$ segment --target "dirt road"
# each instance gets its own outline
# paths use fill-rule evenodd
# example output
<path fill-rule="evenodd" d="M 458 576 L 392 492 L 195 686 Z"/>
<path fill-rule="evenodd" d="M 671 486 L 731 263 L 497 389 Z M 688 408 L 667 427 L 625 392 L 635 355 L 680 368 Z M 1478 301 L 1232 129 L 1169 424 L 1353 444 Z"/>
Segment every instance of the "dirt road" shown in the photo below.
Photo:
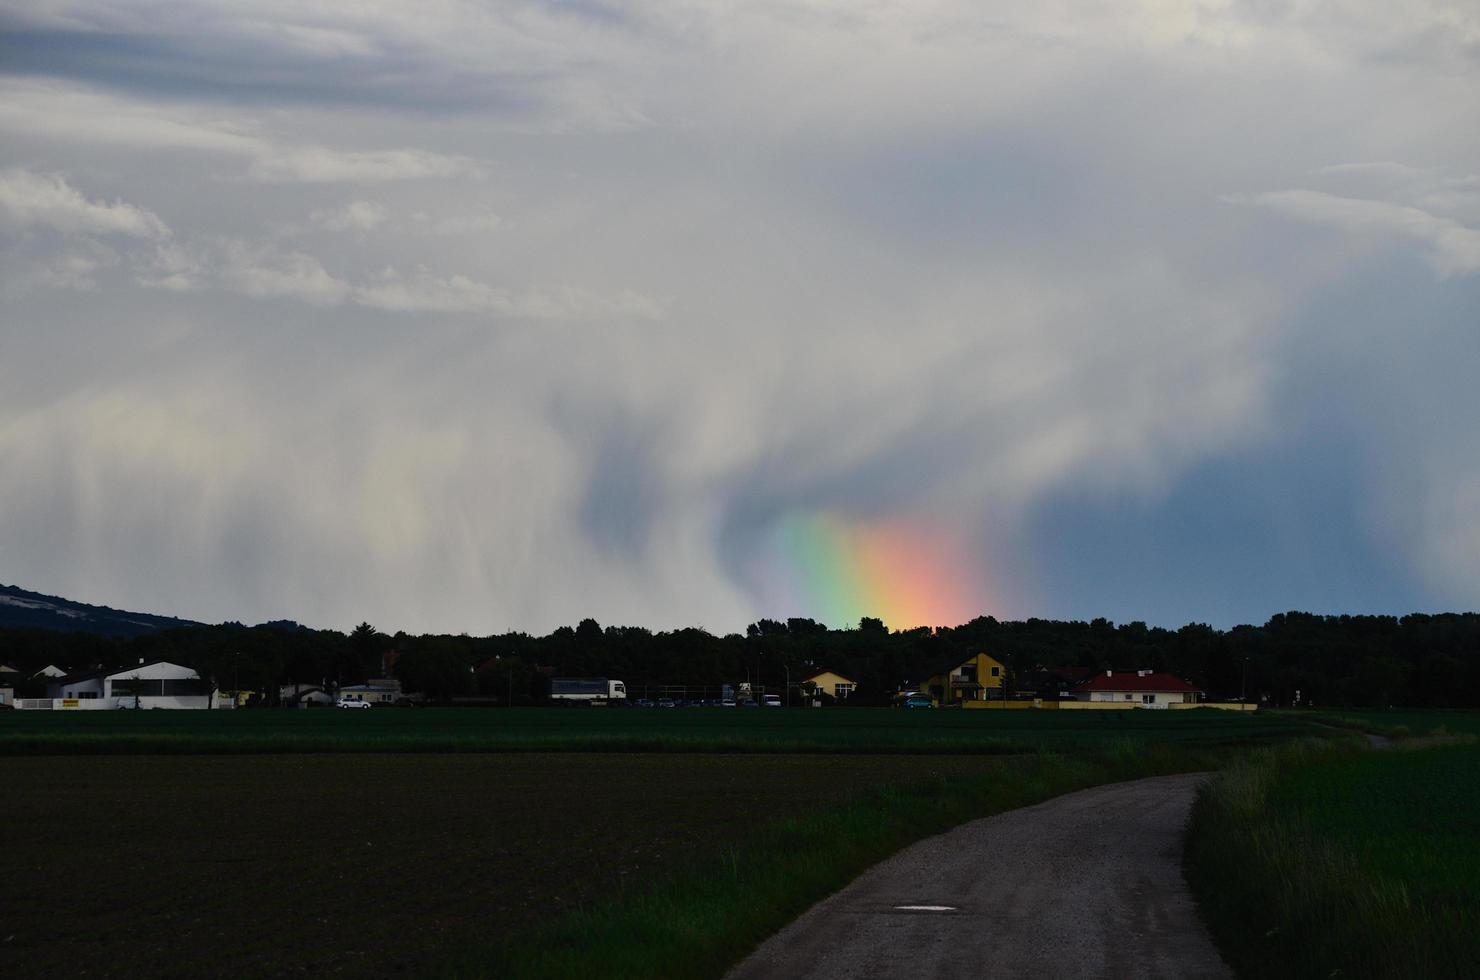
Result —
<path fill-rule="evenodd" d="M 1197 916 L 1180 869 L 1183 837 L 1199 774 L 1138 780 L 1081 791 L 1034 806 L 975 821 L 912 846 L 875 867 L 774 936 L 729 974 L 731 980 L 910 978 L 1170 978 L 1232 978 Z"/>

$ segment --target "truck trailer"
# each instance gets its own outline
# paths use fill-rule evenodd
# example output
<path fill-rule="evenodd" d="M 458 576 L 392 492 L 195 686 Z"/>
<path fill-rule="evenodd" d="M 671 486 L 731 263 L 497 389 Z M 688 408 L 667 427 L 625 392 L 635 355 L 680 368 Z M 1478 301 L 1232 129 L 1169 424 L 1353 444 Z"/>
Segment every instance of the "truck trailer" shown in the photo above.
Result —
<path fill-rule="evenodd" d="M 595 704 L 603 704 L 618 700 L 625 700 L 627 695 L 623 681 L 603 678 L 552 678 L 551 683 L 551 701 L 576 702 L 583 702 Z"/>

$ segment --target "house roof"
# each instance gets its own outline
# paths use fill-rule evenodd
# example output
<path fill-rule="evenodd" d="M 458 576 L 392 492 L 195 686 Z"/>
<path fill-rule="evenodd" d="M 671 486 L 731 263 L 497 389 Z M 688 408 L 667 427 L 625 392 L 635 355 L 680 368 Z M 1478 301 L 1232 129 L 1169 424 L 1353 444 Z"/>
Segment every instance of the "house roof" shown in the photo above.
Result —
<path fill-rule="evenodd" d="M 199 679 L 199 673 L 190 667 L 162 659 L 158 659 L 123 668 L 99 669 L 51 677 L 49 682 L 62 685 L 91 680 L 112 678 L 126 675 L 155 666 L 163 665 L 191 671 Z"/>
<path fill-rule="evenodd" d="M 1089 691 L 1201 693 L 1201 689 L 1174 675 L 1165 672 L 1143 671 L 1107 671 L 1099 673 L 1075 686 L 1078 691 Z"/>
<path fill-rule="evenodd" d="M 339 688 L 341 693 L 348 691 L 357 692 L 378 692 L 399 691 L 401 687 L 400 680 L 392 678 L 371 678 L 365 684 L 349 685 L 344 685 Z"/>
<path fill-rule="evenodd" d="M 802 683 L 815 680 L 823 675 L 830 674 L 846 682 L 856 684 L 857 683 L 854 679 L 835 670 L 824 669 L 817 671 L 802 679 Z"/>
<path fill-rule="evenodd" d="M 925 674 L 926 678 L 947 674 L 962 666 L 974 663 L 979 656 L 986 656 L 995 663 L 1002 664 L 1002 662 L 985 651 L 978 651 L 963 657 L 954 657 L 946 661 L 937 661 Z"/>

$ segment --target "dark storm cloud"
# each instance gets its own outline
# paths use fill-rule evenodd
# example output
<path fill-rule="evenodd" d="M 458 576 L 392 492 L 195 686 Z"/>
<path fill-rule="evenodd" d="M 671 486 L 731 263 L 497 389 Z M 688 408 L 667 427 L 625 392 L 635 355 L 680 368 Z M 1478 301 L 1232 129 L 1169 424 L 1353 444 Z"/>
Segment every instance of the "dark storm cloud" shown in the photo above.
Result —
<path fill-rule="evenodd" d="M 590 474 L 576 512 L 582 531 L 604 557 L 616 559 L 640 559 L 647 550 L 667 503 L 667 483 L 663 476 L 664 450 L 662 429 L 630 420 L 608 419 L 584 427 L 570 419 L 563 424 L 568 430 L 574 426 L 573 442 L 585 449 L 583 455 L 590 463 Z"/>
<path fill-rule="evenodd" d="M 551 79 L 529 72 L 500 73 L 493 66 L 475 71 L 430 68 L 418 52 L 394 48 L 331 57 L 279 49 L 245 39 L 173 34 L 117 34 L 88 31 L 46 31 L 0 22 L 0 71 L 11 74 L 62 78 L 141 96 L 177 100 L 209 100 L 257 105 L 308 105 L 427 111 L 493 111 L 515 116 L 533 112 L 540 103 L 540 90 Z"/>

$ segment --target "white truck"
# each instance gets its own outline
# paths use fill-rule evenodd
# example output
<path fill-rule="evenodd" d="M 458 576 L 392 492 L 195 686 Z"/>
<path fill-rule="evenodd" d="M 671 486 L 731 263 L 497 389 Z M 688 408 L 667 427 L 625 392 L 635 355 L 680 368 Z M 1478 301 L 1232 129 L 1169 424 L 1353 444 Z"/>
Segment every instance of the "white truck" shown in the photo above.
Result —
<path fill-rule="evenodd" d="M 551 678 L 551 701 L 561 702 L 603 704 L 626 699 L 626 690 L 623 681 L 603 678 Z"/>

